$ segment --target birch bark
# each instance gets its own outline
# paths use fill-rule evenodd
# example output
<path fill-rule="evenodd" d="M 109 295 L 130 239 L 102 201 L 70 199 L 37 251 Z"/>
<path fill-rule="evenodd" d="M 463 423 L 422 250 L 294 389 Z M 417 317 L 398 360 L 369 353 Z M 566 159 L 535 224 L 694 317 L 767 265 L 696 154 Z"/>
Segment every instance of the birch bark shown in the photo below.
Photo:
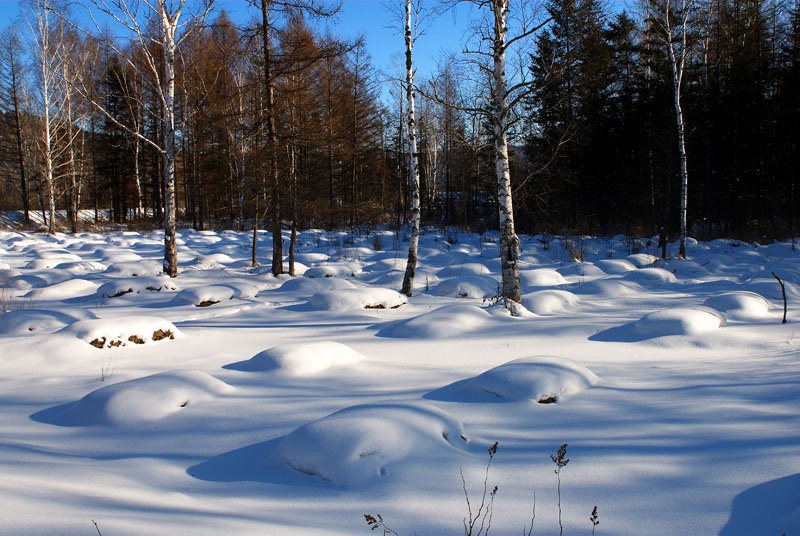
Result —
<path fill-rule="evenodd" d="M 494 39 L 492 45 L 493 68 L 492 101 L 494 108 L 492 116 L 495 158 L 495 172 L 496 176 L 500 234 L 500 249 L 502 288 L 502 297 L 517 304 L 521 304 L 519 276 L 519 254 L 520 242 L 515 232 L 512 199 L 511 181 L 509 164 L 507 136 L 509 113 L 508 95 L 505 69 L 507 44 L 506 40 L 507 28 L 508 0 L 492 0 L 492 12 L 494 20 Z M 507 304 L 513 313 L 513 304 Z"/>
<path fill-rule="evenodd" d="M 411 27 L 411 0 L 405 0 L 405 25 L 406 65 L 406 96 L 407 106 L 406 125 L 409 147 L 409 183 L 411 202 L 411 232 L 407 264 L 401 292 L 410 297 L 413 292 L 413 282 L 416 269 L 420 222 L 420 193 L 416 131 L 414 92 L 414 78 L 412 54 L 414 40 Z"/>

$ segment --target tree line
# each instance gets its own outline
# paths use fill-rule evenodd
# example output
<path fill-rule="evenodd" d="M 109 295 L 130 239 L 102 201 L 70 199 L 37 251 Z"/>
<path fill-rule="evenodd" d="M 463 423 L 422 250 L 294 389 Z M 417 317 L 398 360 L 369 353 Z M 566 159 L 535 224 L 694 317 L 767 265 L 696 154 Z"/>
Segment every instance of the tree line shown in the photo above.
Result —
<path fill-rule="evenodd" d="M 378 73 L 363 43 L 316 31 L 313 20 L 333 14 L 338 7 L 330 2 L 251 0 L 251 20 L 235 22 L 208 2 L 155 1 L 150 12 L 133 0 L 95 1 L 83 5 L 111 21 L 93 26 L 87 16 L 54 0 L 35 0 L 25 3 L 26 23 L 13 22 L 0 35 L 0 129 L 2 208 L 41 212 L 48 228 L 79 230 L 78 209 L 109 209 L 113 222 L 174 219 L 200 230 L 209 225 L 253 229 L 255 221 L 274 230 L 409 223 L 414 198 L 408 187 L 412 151 L 419 183 L 419 214 L 423 224 L 468 226 L 480 231 L 499 227 L 496 142 L 491 47 L 482 50 L 479 38 L 489 36 L 496 3 L 509 17 L 509 41 L 516 49 L 507 84 L 518 91 L 510 101 L 505 130 L 516 229 L 530 233 L 641 233 L 676 238 L 681 231 L 681 201 L 688 181 L 686 233 L 702 238 L 726 235 L 753 237 L 794 235 L 797 223 L 798 125 L 800 86 L 800 3 L 777 0 L 644 0 L 634 11 L 616 13 L 596 0 L 546 0 L 542 3 L 493 0 L 475 42 L 464 43 L 465 53 L 446 57 L 429 79 L 416 78 L 415 150 L 409 150 L 405 73 Z M 676 65 L 682 67 L 678 86 L 682 118 L 676 119 Z M 403 52 L 403 32 L 397 31 L 398 56 Z M 67 222 L 59 222 L 55 208 L 66 212 Z M 165 41 L 173 17 L 173 44 Z"/>

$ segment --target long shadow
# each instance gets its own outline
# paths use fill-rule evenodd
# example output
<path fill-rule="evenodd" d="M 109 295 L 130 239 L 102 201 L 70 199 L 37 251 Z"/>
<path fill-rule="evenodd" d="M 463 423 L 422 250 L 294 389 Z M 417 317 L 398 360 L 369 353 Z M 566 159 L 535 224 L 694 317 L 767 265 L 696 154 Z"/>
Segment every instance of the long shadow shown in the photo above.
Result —
<path fill-rule="evenodd" d="M 623 325 L 607 329 L 590 336 L 587 340 L 602 342 L 617 342 L 632 343 L 645 341 L 657 337 L 654 335 L 644 335 L 638 332 L 635 328 L 635 323 L 628 323 Z"/>
<path fill-rule="evenodd" d="M 782 534 L 791 535 L 800 534 L 800 473 L 763 483 L 748 489 L 736 496 L 733 500 L 731 514 L 729 520 L 719 533 L 719 536 L 749 536 L 761 534 L 778 536 Z"/>

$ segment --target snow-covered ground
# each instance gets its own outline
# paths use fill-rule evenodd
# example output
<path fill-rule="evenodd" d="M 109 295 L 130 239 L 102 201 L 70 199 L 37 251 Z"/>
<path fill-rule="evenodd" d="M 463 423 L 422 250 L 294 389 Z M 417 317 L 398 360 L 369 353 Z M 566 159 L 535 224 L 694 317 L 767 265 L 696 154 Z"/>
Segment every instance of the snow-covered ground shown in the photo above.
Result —
<path fill-rule="evenodd" d="M 514 318 L 496 301 L 499 270 L 496 235 L 460 235 L 453 245 L 431 230 L 422 236 L 414 297 L 399 295 L 407 246 L 388 231 L 362 236 L 310 230 L 299 235 L 297 277 L 272 277 L 264 267 L 249 268 L 250 234 L 181 231 L 179 245 L 180 276 L 171 280 L 158 274 L 163 248 L 161 233 L 58 234 L 0 233 L 0 277 L 4 283 L 0 332 L 0 533 L 18 535 L 91 535 L 100 530 L 104 536 L 204 534 L 368 534 L 364 514 L 381 514 L 386 524 L 403 535 L 461 534 L 467 509 L 460 470 L 474 511 L 480 501 L 490 445 L 500 442 L 486 482 L 498 486 L 491 522 L 492 534 L 519 534 L 530 521 L 535 498 L 534 535 L 558 534 L 557 480 L 551 456 L 566 442 L 568 463 L 560 472 L 564 534 L 591 534 L 591 507 L 598 505 L 598 535 L 792 535 L 800 533 L 800 259 L 789 242 L 758 245 L 725 240 L 688 244 L 688 260 L 659 261 L 646 240 L 584 238 L 585 263 L 569 260 L 576 246 L 558 238 L 522 237 L 521 280 L 526 310 Z M 783 299 L 774 272 L 785 282 L 790 322 L 782 325 Z M 261 252 L 268 265 L 270 235 L 262 232 Z"/>

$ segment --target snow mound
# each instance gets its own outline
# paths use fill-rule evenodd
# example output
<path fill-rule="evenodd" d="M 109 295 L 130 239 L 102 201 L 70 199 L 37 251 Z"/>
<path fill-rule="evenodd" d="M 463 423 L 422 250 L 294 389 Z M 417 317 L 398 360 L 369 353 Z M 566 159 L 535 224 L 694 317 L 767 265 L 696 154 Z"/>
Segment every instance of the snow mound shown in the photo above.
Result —
<path fill-rule="evenodd" d="M 448 458 L 468 444 L 461 423 L 442 410 L 422 404 L 370 404 L 347 408 L 300 427 L 281 440 L 269 457 L 270 462 L 342 488 L 359 487 L 381 478 L 391 476 L 396 469 L 398 475 L 405 471 L 410 460 L 419 457 L 430 458 L 439 455 Z"/>
<path fill-rule="evenodd" d="M 144 259 L 140 256 L 132 251 L 121 250 L 114 248 L 116 249 L 106 249 L 101 259 L 102 263 L 111 264 L 135 263 Z"/>
<path fill-rule="evenodd" d="M 176 291 L 177 287 L 171 278 L 164 276 L 142 276 L 140 277 L 119 279 L 108 281 L 100 286 L 96 291 L 97 295 L 103 298 L 113 298 L 132 293 L 140 293 L 144 291 L 150 291 L 159 292 L 163 290 L 168 291 Z"/>
<path fill-rule="evenodd" d="M 489 370 L 475 377 L 460 381 L 428 394 L 426 398 L 449 401 L 472 402 L 486 402 L 531 400 L 544 404 L 559 402 L 592 386 L 598 381 L 597 376 L 585 367 L 571 360 L 555 356 L 534 356 L 514 360 Z"/>
<path fill-rule="evenodd" d="M 560 290 L 542 290 L 523 295 L 522 300 L 525 307 L 529 311 L 539 315 L 550 315 L 577 306 L 579 300 L 574 294 L 568 291 Z"/>
<path fill-rule="evenodd" d="M 344 278 L 353 276 L 355 271 L 351 265 L 331 264 L 327 265 L 313 267 L 306 270 L 303 275 L 308 278 L 330 278 L 335 277 Z"/>
<path fill-rule="evenodd" d="M 93 391 L 51 418 L 50 423 L 65 426 L 91 426 L 95 425 L 132 426 L 147 424 L 164 418 L 194 404 L 210 400 L 233 391 L 232 387 L 209 375 L 199 371 L 173 371 L 122 382 Z"/>
<path fill-rule="evenodd" d="M 540 269 L 526 270 L 521 270 L 519 274 L 521 286 L 526 287 L 557 286 L 569 283 L 560 273 L 553 269 L 541 268 Z"/>
<path fill-rule="evenodd" d="M 642 286 L 635 282 L 623 280 L 618 278 L 600 279 L 577 285 L 572 291 L 581 294 L 591 294 L 609 297 L 613 297 L 637 295 L 643 290 Z"/>
<path fill-rule="evenodd" d="M 324 253 L 312 252 L 305 253 L 295 253 L 295 261 L 300 262 L 306 265 L 310 265 L 314 263 L 319 263 L 328 261 L 330 257 Z"/>
<path fill-rule="evenodd" d="M 722 323 L 722 319 L 718 313 L 712 309 L 677 307 L 647 314 L 633 324 L 634 329 L 637 334 L 643 337 L 650 338 L 672 335 L 698 335 L 719 328 Z"/>
<path fill-rule="evenodd" d="M 367 266 L 362 269 L 363 272 L 375 272 L 397 270 L 405 272 L 407 263 L 407 259 L 392 257 L 394 258 L 388 258 L 377 261 Z"/>
<path fill-rule="evenodd" d="M 590 262 L 574 262 L 557 269 L 559 273 L 565 276 L 569 275 L 582 277 L 605 276 L 605 272 Z"/>
<path fill-rule="evenodd" d="M 487 276 L 491 273 L 488 267 L 481 263 L 469 262 L 461 264 L 456 264 L 444 267 L 435 273 L 441 279 L 457 277 L 482 276 Z"/>
<path fill-rule="evenodd" d="M 58 333 L 74 336 L 98 348 L 105 348 L 144 344 L 165 339 L 174 339 L 182 335 L 172 323 L 161 318 L 144 316 L 130 316 L 110 319 L 95 319 L 78 321 L 62 329 Z"/>
<path fill-rule="evenodd" d="M 339 278 L 329 278 L 325 279 L 296 277 L 285 281 L 276 291 L 295 293 L 300 296 L 309 296 L 324 291 L 346 289 L 353 289 L 357 287 L 351 282 L 347 280 Z M 264 291 L 258 294 L 260 296 L 273 291 Z"/>
<path fill-rule="evenodd" d="M 708 273 L 708 271 L 705 267 L 694 261 L 686 259 L 679 259 L 666 262 L 664 268 L 677 275 L 683 275 L 690 276 L 703 275 Z"/>
<path fill-rule="evenodd" d="M 498 281 L 492 277 L 485 275 L 481 276 L 477 275 L 447 279 L 439 283 L 430 289 L 430 293 L 437 296 L 463 298 L 492 298 L 500 293 Z"/>
<path fill-rule="evenodd" d="M 69 261 L 60 263 L 55 266 L 56 269 L 64 270 L 74 274 L 82 274 L 94 272 L 104 272 L 108 267 L 104 264 L 94 261 Z"/>
<path fill-rule="evenodd" d="M 40 333 L 52 333 L 80 320 L 89 320 L 98 318 L 90 311 L 76 308 L 68 311 L 25 309 L 11 311 L 0 315 L 0 334 L 12 336 L 16 336 Z"/>
<path fill-rule="evenodd" d="M 636 254 L 627 255 L 626 259 L 637 267 L 640 268 L 651 266 L 658 260 L 658 257 L 649 254 L 641 253 Z"/>
<path fill-rule="evenodd" d="M 407 297 L 394 290 L 383 288 L 355 288 L 353 289 L 341 289 L 325 291 L 312 295 L 309 302 L 314 309 L 334 311 L 344 311 L 362 309 L 395 309 L 407 303 Z"/>
<path fill-rule="evenodd" d="M 243 282 L 233 282 L 222 285 L 206 285 L 194 287 L 182 290 L 175 296 L 174 301 L 180 303 L 186 303 L 200 307 L 205 307 L 233 299 L 245 299 L 253 297 L 257 295 L 259 291 L 257 287 Z"/>
<path fill-rule="evenodd" d="M 486 310 L 476 306 L 459 304 L 445 306 L 415 317 L 392 323 L 379 332 L 379 336 L 401 338 L 432 339 L 438 339 L 450 337 L 481 327 L 487 323 L 491 316 Z"/>
<path fill-rule="evenodd" d="M 95 293 L 97 289 L 97 284 L 93 282 L 81 279 L 71 279 L 38 289 L 29 291 L 25 296 L 26 297 L 38 300 L 63 300 L 90 295 Z"/>
<path fill-rule="evenodd" d="M 631 261 L 624 259 L 603 259 L 596 262 L 596 266 L 608 274 L 620 274 L 638 268 Z"/>
<path fill-rule="evenodd" d="M 202 255 L 198 255 L 195 260 L 195 266 L 200 269 L 206 269 L 219 268 L 235 262 L 231 257 L 223 253 L 213 253 L 215 254 Z"/>
<path fill-rule="evenodd" d="M 276 346 L 258 353 L 248 360 L 228 365 L 224 368 L 235 370 L 251 372 L 260 371 L 272 371 L 290 376 L 308 376 L 318 374 L 333 367 L 349 365 L 363 360 L 363 356 L 348 346 L 336 342 L 326 341 L 313 343 Z"/>
<path fill-rule="evenodd" d="M 783 297 L 781 288 L 778 282 L 773 278 L 755 278 L 741 286 L 743 290 L 754 292 L 763 296 L 768 299 L 783 303 Z M 796 285 L 784 280 L 784 286 L 787 298 L 800 299 L 800 291 Z M 779 277 L 782 274 L 778 273 Z"/>
<path fill-rule="evenodd" d="M 770 305 L 768 301 L 761 295 L 753 292 L 729 292 L 708 298 L 703 305 L 724 313 L 726 319 L 733 320 L 757 320 L 768 316 Z"/>
<path fill-rule="evenodd" d="M 670 272 L 664 269 L 652 267 L 650 268 L 642 268 L 629 271 L 622 274 L 624 279 L 635 282 L 646 287 L 652 287 L 677 282 L 677 278 Z"/>
<path fill-rule="evenodd" d="M 134 276 L 157 275 L 163 271 L 163 267 L 160 262 L 151 260 L 139 260 L 141 261 L 123 262 L 117 262 L 109 263 L 105 261 L 109 266 L 105 273 L 110 274 L 116 274 L 130 276 Z"/>

